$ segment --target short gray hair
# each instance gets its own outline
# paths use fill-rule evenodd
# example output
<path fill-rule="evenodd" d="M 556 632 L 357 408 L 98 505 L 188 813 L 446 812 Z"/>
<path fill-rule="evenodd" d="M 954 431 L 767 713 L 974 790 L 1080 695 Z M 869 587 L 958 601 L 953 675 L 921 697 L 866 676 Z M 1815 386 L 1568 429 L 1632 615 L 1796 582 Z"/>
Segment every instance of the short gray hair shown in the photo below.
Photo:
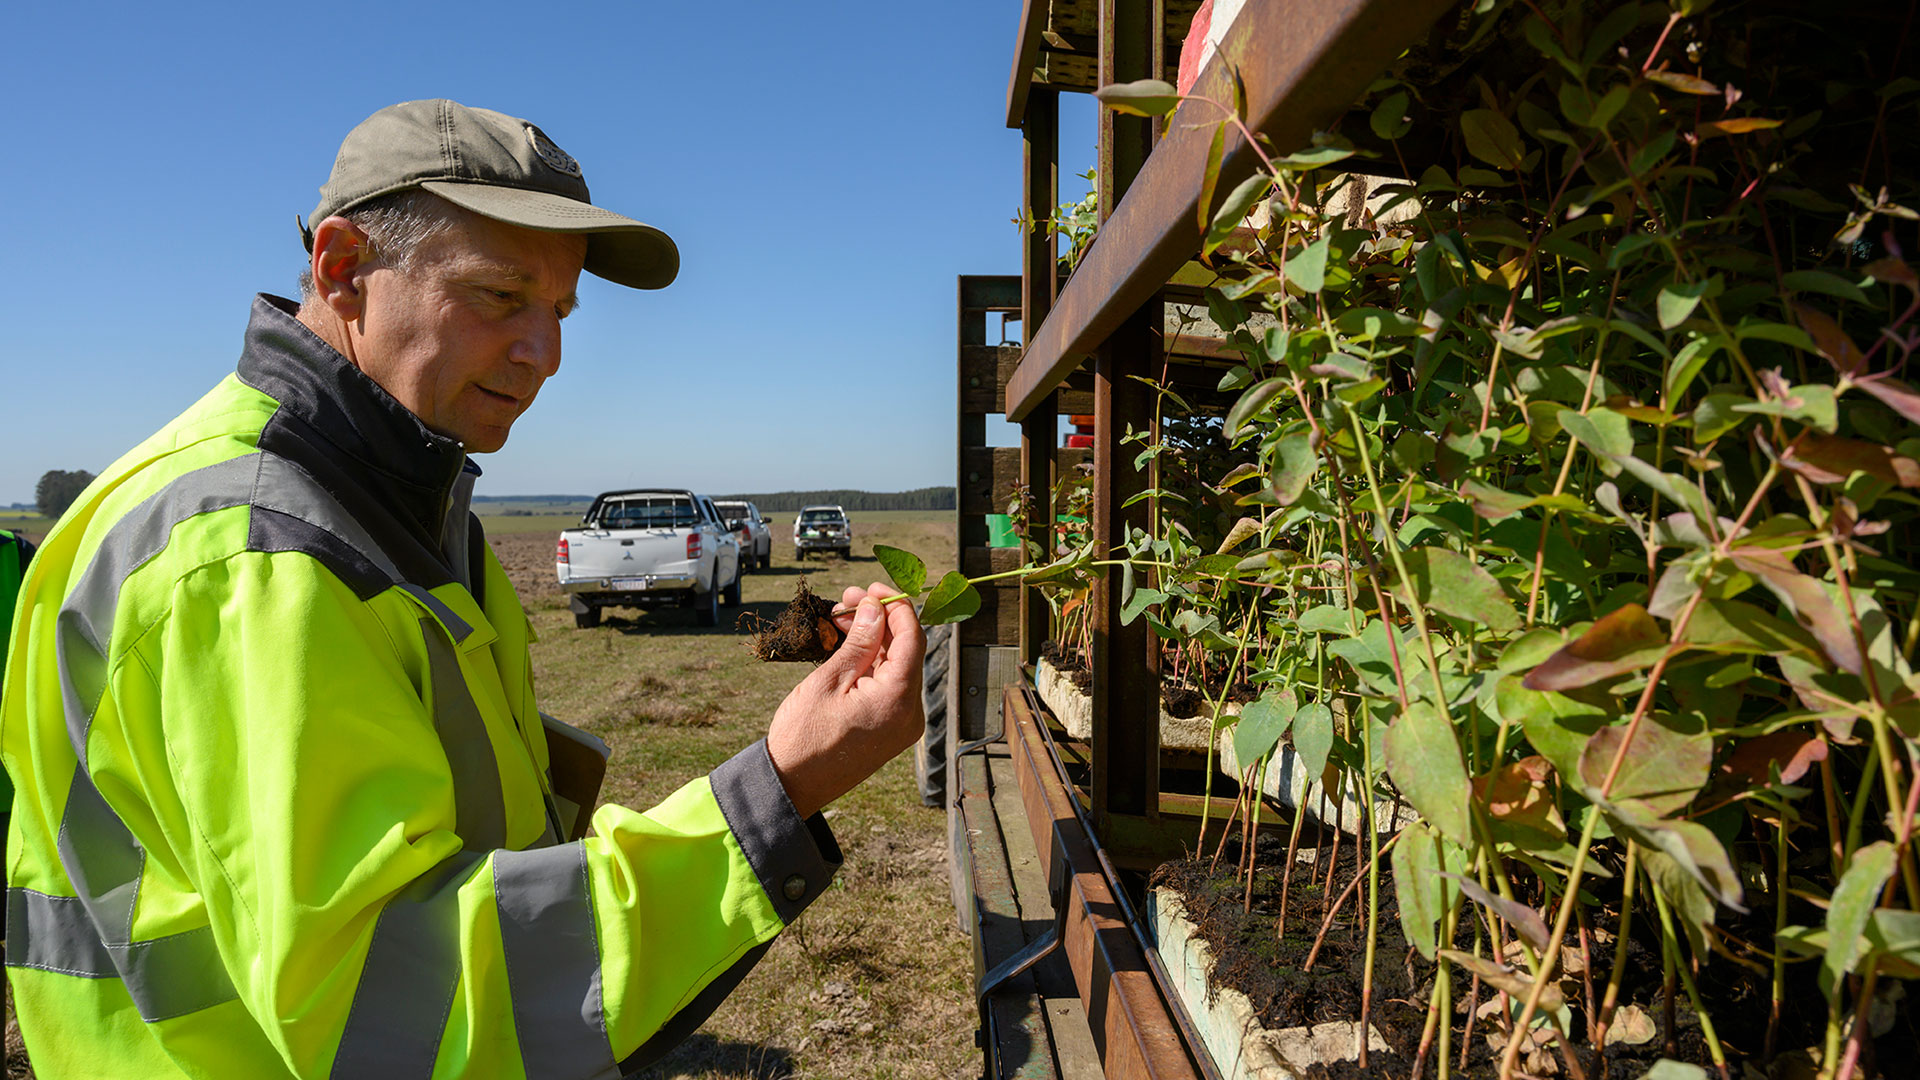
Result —
<path fill-rule="evenodd" d="M 413 188 L 373 199 L 340 215 L 366 233 L 377 263 L 403 273 L 410 271 L 415 265 L 418 251 L 423 244 L 456 229 L 466 212 L 448 201 L 421 189 Z M 299 284 L 303 303 L 315 300 L 316 294 L 310 266 L 300 271 Z"/>

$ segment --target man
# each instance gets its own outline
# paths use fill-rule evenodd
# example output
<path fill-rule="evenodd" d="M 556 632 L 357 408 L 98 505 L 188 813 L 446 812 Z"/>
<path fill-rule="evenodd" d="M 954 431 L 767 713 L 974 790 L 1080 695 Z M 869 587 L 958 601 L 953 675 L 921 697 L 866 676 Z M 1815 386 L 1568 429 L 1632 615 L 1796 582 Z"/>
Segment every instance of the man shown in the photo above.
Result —
<path fill-rule="evenodd" d="M 0 674 L 4 674 L 7 649 L 7 634 L 24 571 L 34 552 L 34 545 L 24 537 L 8 530 L 0 529 Z M 0 835 L 4 835 L 8 826 L 13 794 L 13 788 L 4 771 L 0 771 Z M 4 901 L 0 898 L 0 914 L 4 913 Z"/>
<path fill-rule="evenodd" d="M 465 506 L 475 470 L 466 454 L 496 450 L 559 363 L 561 331 L 581 269 L 635 288 L 662 288 L 677 272 L 677 249 L 659 230 L 592 206 L 578 164 L 529 122 L 437 100 L 382 109 L 347 136 L 310 224 L 303 302 L 257 297 L 236 374 L 98 478 L 47 539 L 26 584 L 0 711 L 5 763 L 20 789 L 9 855 L 7 961 L 23 1032 L 41 1077 L 613 1077 L 655 1057 L 696 1026 L 830 879 L 840 855 L 818 811 L 917 738 L 922 638 L 912 610 L 848 589 L 847 644 L 782 703 L 765 738 L 648 812 L 601 806 L 587 839 L 565 844 L 533 692 L 525 613 Z"/>

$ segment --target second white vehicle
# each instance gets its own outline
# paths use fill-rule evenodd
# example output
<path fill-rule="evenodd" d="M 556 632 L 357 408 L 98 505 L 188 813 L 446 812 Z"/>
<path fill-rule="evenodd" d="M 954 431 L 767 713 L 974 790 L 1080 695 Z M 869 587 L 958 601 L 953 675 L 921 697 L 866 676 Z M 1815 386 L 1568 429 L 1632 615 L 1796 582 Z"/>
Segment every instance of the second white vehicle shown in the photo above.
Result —
<path fill-rule="evenodd" d="M 770 569 L 772 541 L 769 521 L 751 501 L 715 501 L 716 507 L 730 525 L 738 521 L 740 527 L 736 534 L 741 540 L 743 565 L 750 569 Z"/>
<path fill-rule="evenodd" d="M 604 607 L 648 607 L 670 604 L 693 609 L 697 625 L 717 626 L 720 606 L 739 605 L 743 567 L 740 545 L 709 498 L 684 489 L 647 488 L 606 492 L 595 499 L 579 527 L 561 532 L 556 549 L 556 574 L 561 589 L 568 593 L 577 628 L 598 627 Z"/>

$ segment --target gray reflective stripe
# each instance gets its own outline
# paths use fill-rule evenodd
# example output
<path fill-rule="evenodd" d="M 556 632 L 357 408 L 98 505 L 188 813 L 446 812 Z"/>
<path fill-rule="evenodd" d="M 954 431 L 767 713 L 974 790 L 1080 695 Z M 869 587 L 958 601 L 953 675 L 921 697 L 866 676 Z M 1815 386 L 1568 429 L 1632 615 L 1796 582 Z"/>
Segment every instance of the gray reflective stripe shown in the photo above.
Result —
<path fill-rule="evenodd" d="M 144 1022 L 154 1022 L 190 1013 L 235 999 L 237 994 L 213 944 L 211 926 L 150 940 L 112 945 L 103 944 L 84 903 L 77 897 L 57 897 L 22 888 L 7 889 L 7 966 L 42 970 L 79 977 L 122 979 Z"/>
<path fill-rule="evenodd" d="M 596 1080 L 620 1076 L 605 1026 L 599 951 L 584 845 L 578 842 L 530 851 L 501 851 L 494 856 L 494 888 L 522 1063 L 529 1080 Z"/>
<path fill-rule="evenodd" d="M 463 852 L 442 862 L 389 900 L 376 920 L 361 976 L 329 1076 L 343 1080 L 374 1076 L 386 1078 L 430 1077 L 461 974 L 459 890 L 483 864 L 482 854 Z"/>
<path fill-rule="evenodd" d="M 443 602 L 421 586 L 410 583 L 403 583 L 399 587 L 413 597 L 435 615 L 445 626 L 452 635 L 456 644 L 463 643 L 472 634 L 472 627 Z"/>
<path fill-rule="evenodd" d="M 420 619 L 420 628 L 429 658 L 432 705 L 436 729 L 453 775 L 457 831 L 466 850 L 483 852 L 506 846 L 506 820 L 500 773 L 483 718 L 467 684 L 454 649 L 442 629 L 427 618 Z"/>

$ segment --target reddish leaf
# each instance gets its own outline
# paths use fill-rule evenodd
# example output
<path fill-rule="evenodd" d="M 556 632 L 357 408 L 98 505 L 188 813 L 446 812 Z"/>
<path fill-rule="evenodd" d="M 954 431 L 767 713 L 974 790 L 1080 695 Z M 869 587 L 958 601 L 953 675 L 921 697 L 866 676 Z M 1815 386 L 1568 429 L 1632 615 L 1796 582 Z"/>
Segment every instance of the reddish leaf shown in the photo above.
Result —
<path fill-rule="evenodd" d="M 1719 121 L 1701 123 L 1696 130 L 1700 137 L 1707 138 L 1719 135 L 1734 135 L 1775 128 L 1781 125 L 1781 120 L 1757 117 L 1737 117 Z"/>
<path fill-rule="evenodd" d="M 1501 767 L 1474 780 L 1474 796 L 1494 818 L 1560 836 L 1565 836 L 1565 825 L 1558 812 L 1548 785 L 1552 775 L 1552 766 L 1544 756 L 1533 755 Z"/>
<path fill-rule="evenodd" d="M 1720 88 L 1705 79 L 1682 73 L 1659 70 L 1645 73 L 1646 78 L 1679 92 L 1702 96 L 1712 96 L 1721 94 Z"/>
<path fill-rule="evenodd" d="M 1537 952 L 1545 952 L 1550 944 L 1550 931 L 1538 912 L 1525 904 L 1502 898 L 1489 892 L 1472 879 L 1459 874 L 1444 873 L 1440 876 L 1454 879 L 1469 897 L 1505 921 Z"/>
<path fill-rule="evenodd" d="M 1788 446 L 1781 463 L 1818 483 L 1842 483 L 1855 471 L 1864 472 L 1889 483 L 1905 487 L 1920 487 L 1920 463 L 1896 453 L 1885 445 L 1808 431 Z"/>
<path fill-rule="evenodd" d="M 1772 767 L 1778 765 L 1781 783 L 1794 783 L 1808 771 L 1814 763 L 1826 759 L 1828 755 L 1828 745 L 1809 733 L 1798 731 L 1778 731 L 1741 742 L 1722 765 L 1722 770 L 1734 776 L 1746 779 L 1757 785 L 1772 783 Z"/>
<path fill-rule="evenodd" d="M 1736 550 L 1732 556 L 1734 564 L 1757 579 L 1777 597 L 1813 635 L 1829 658 L 1846 671 L 1857 674 L 1861 671 L 1861 655 L 1849 622 L 1820 582 L 1794 568 L 1789 555 L 1778 551 L 1750 547 Z"/>
<path fill-rule="evenodd" d="M 1613 799 L 1641 800 L 1662 816 L 1684 809 L 1709 779 L 1712 756 L 1712 736 L 1706 731 L 1686 735 L 1650 717 L 1641 723 L 1608 795 Z M 1581 783 L 1590 791 L 1599 791 L 1627 733 L 1626 726 L 1602 728 L 1587 744 L 1580 761 Z"/>
<path fill-rule="evenodd" d="M 1902 381 L 1883 376 L 1865 379 L 1857 383 L 1858 388 L 1876 398 L 1913 423 L 1920 424 L 1920 393 Z"/>
<path fill-rule="evenodd" d="M 1813 339 L 1819 352 L 1844 374 L 1853 375 L 1859 373 L 1864 366 L 1864 356 L 1855 344 L 1830 317 L 1816 309 L 1796 303 L 1792 307 L 1802 326 Z"/>
<path fill-rule="evenodd" d="M 1911 266 L 1897 259 L 1885 258 L 1870 263 L 1863 267 L 1864 272 L 1878 282 L 1903 285 L 1920 293 L 1920 279 Z"/>
<path fill-rule="evenodd" d="M 1642 605 L 1628 604 L 1596 622 L 1578 639 L 1557 651 L 1525 677 L 1522 684 L 1528 689 L 1542 691 L 1572 689 L 1653 664 L 1669 641 L 1666 635 Z"/>

